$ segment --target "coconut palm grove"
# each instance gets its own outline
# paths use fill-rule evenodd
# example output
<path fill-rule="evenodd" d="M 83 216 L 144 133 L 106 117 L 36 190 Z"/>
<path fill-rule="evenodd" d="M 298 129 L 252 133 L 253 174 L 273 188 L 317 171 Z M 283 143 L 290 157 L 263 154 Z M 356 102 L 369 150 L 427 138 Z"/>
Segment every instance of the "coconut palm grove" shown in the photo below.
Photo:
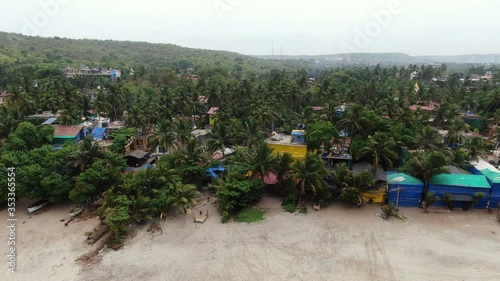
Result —
<path fill-rule="evenodd" d="M 422 208 L 426 212 L 434 208 L 459 209 L 479 208 L 493 211 L 500 200 L 497 174 L 498 154 L 494 153 L 500 141 L 497 125 L 500 121 L 500 69 L 498 65 L 455 63 L 336 63 L 304 59 L 257 58 L 229 52 L 192 49 L 172 45 L 126 42 L 32 37 L 0 32 L 0 166 L 4 172 L 1 178 L 0 203 L 5 208 L 10 200 L 6 171 L 15 168 L 16 198 L 32 200 L 34 208 L 71 201 L 85 214 L 99 217 L 106 232 L 112 233 L 108 243 L 117 249 L 126 242 L 128 230 L 134 224 L 153 224 L 160 220 L 168 221 L 169 213 L 191 215 L 191 208 L 205 199 L 216 203 L 223 223 L 239 220 L 257 221 L 262 214 L 251 208 L 265 195 L 279 198 L 284 211 L 293 213 L 322 208 L 332 204 L 346 204 L 354 209 L 378 203 L 385 217 L 401 217 L 397 211 L 402 207 Z M 411 179 L 417 184 L 399 193 L 399 184 Z"/>

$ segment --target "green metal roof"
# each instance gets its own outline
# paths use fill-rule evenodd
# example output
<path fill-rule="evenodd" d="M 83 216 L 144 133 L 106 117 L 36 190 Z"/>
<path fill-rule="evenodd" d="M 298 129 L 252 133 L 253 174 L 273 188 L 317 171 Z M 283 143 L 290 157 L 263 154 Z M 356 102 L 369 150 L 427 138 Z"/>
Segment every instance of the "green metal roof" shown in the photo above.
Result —
<path fill-rule="evenodd" d="M 439 185 L 458 186 L 462 187 L 483 188 L 491 188 L 491 187 L 487 180 L 485 176 L 479 175 L 455 174 L 438 174 L 433 177 L 430 182 L 431 185 Z"/>
<path fill-rule="evenodd" d="M 394 184 L 419 185 L 423 185 L 423 182 L 419 179 L 404 173 L 395 173 L 393 174 L 389 174 L 387 175 L 388 183 L 390 184 Z"/>
<path fill-rule="evenodd" d="M 494 166 L 487 162 L 483 160 L 480 160 L 475 163 L 470 162 L 474 167 L 490 180 L 491 182 L 496 184 L 500 182 L 500 171 L 494 167 Z"/>
<path fill-rule="evenodd" d="M 480 172 L 485 176 L 493 183 L 500 183 L 500 173 L 498 172 L 485 169 L 486 170 L 481 170 Z"/>

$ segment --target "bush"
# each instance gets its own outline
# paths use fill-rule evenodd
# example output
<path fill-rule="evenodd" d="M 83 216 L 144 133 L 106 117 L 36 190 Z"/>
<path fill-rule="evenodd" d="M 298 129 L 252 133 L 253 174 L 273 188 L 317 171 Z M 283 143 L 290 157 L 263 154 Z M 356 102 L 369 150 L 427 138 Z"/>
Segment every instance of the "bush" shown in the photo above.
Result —
<path fill-rule="evenodd" d="M 230 214 L 226 211 L 223 211 L 221 214 L 221 221 L 222 223 L 226 223 L 228 222 L 230 218 Z"/>
<path fill-rule="evenodd" d="M 293 213 L 294 213 L 296 209 L 295 204 L 289 203 L 291 204 L 287 204 L 283 206 L 283 208 L 286 212 Z"/>
<path fill-rule="evenodd" d="M 345 203 L 352 205 L 356 205 L 360 206 L 361 204 L 360 199 L 357 192 L 355 190 L 348 188 L 343 188 L 340 195 L 340 200 Z"/>
<path fill-rule="evenodd" d="M 223 215 L 222 220 L 223 222 L 227 222 L 231 214 L 235 213 L 248 207 L 253 203 L 258 201 L 262 196 L 265 184 L 260 180 L 231 180 L 227 181 L 219 180 L 217 183 L 217 190 L 216 194 L 219 199 L 219 206 L 222 215 L 227 211 L 227 215 Z"/>
<path fill-rule="evenodd" d="M 295 189 L 287 195 L 282 202 L 282 206 L 288 205 L 291 204 L 295 206 L 295 204 L 297 204 L 299 196 L 299 192 Z"/>
<path fill-rule="evenodd" d="M 454 209 L 454 205 L 452 200 L 451 199 L 451 195 L 452 194 L 446 193 L 443 198 L 445 206 L 450 210 L 453 210 Z"/>
<path fill-rule="evenodd" d="M 485 197 L 485 193 L 481 192 L 476 192 L 474 195 L 472 204 L 471 205 L 471 209 L 483 198 Z"/>
<path fill-rule="evenodd" d="M 425 212 L 427 213 L 428 211 L 428 206 L 429 208 L 432 204 L 437 202 L 441 200 L 442 199 L 434 194 L 436 193 L 431 192 L 427 192 L 427 195 L 426 193 L 425 198 L 423 204 L 422 203 Z"/>
<path fill-rule="evenodd" d="M 385 216 L 385 218 L 386 220 L 392 216 L 401 219 L 397 209 L 392 204 L 388 204 L 381 207 L 381 208 Z"/>

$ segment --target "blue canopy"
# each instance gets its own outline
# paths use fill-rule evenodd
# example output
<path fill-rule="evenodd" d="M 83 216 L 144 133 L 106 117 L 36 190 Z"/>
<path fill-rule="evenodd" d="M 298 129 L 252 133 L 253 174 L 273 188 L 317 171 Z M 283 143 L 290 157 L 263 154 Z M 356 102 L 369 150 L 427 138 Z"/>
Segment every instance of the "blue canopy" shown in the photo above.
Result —
<path fill-rule="evenodd" d="M 102 140 L 104 138 L 105 134 L 105 132 L 106 128 L 96 128 L 98 127 L 94 128 L 92 132 L 91 133 L 92 137 L 94 141 L 98 140 Z"/>
<path fill-rule="evenodd" d="M 215 167 L 211 167 L 206 170 L 206 175 L 212 177 L 210 178 L 215 179 L 219 178 L 218 172 L 219 173 L 223 173 L 225 171 L 225 167 L 221 166 L 217 166 Z"/>

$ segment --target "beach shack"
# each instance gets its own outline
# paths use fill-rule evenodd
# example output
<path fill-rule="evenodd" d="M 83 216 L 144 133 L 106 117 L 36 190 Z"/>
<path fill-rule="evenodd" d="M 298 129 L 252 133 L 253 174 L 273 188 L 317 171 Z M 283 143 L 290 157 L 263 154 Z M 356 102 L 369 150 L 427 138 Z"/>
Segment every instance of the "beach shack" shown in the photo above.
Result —
<path fill-rule="evenodd" d="M 374 185 L 372 190 L 362 193 L 362 197 L 364 202 L 373 203 L 383 203 L 384 199 L 384 196 L 387 191 L 387 176 L 381 165 L 379 165 L 375 174 L 374 174 L 372 179 L 375 181 L 375 185 Z M 361 173 L 366 170 L 372 172 L 373 172 L 373 165 L 368 162 L 361 162 L 353 165 L 352 169 L 354 173 Z"/>
<path fill-rule="evenodd" d="M 491 187 L 489 196 L 490 202 L 490 207 L 495 208 L 500 202 L 500 170 L 499 170 L 489 163 L 483 160 L 475 161 L 469 163 L 472 165 L 468 168 L 473 174 L 484 175 L 487 179 Z"/>
<path fill-rule="evenodd" d="M 388 187 L 388 201 L 393 205 L 399 207 L 418 207 L 420 203 L 423 187 L 424 189 L 424 183 L 419 179 L 407 174 L 403 173 L 387 173 Z"/>
<path fill-rule="evenodd" d="M 444 198 L 446 194 L 450 194 L 454 208 L 459 208 L 468 209 L 473 200 L 474 197 L 477 192 L 482 192 L 486 195 L 473 207 L 476 208 L 483 209 L 487 207 L 488 199 L 491 187 L 485 176 L 481 175 L 467 174 L 438 174 L 431 178 L 428 191 L 434 193 L 442 199 L 435 204 L 438 205 L 444 206 L 445 202 Z"/>

